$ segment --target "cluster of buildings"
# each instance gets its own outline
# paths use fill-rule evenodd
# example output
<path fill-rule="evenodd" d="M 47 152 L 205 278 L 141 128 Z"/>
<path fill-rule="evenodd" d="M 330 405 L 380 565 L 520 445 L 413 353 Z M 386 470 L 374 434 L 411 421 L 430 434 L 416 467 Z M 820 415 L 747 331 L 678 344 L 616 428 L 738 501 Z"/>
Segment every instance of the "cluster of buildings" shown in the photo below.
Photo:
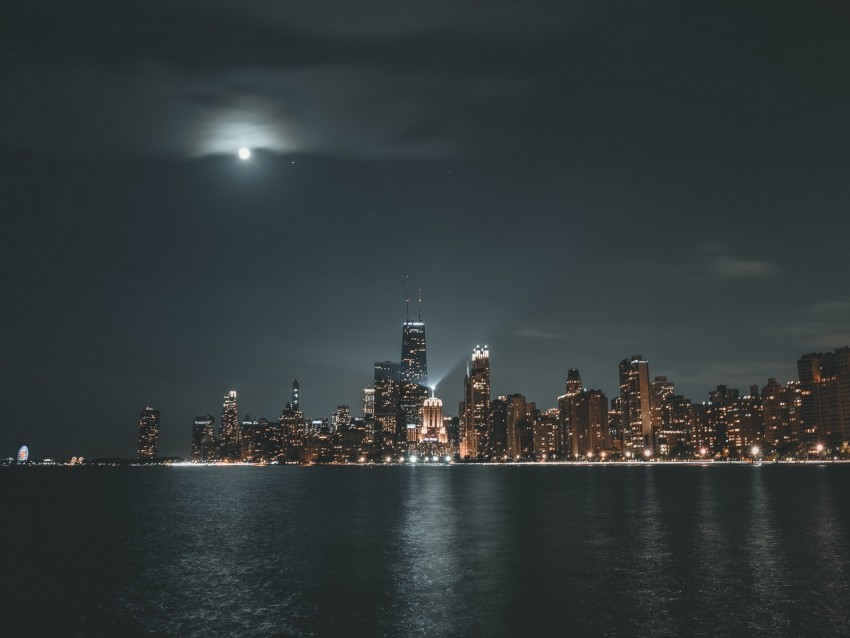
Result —
<path fill-rule="evenodd" d="M 291 399 L 277 419 L 239 419 L 236 390 L 225 395 L 217 431 L 213 414 L 196 417 L 193 422 L 191 460 L 200 462 L 319 463 L 426 461 L 537 461 L 576 460 L 597 461 L 679 459 L 804 458 L 814 453 L 847 454 L 850 435 L 850 346 L 832 352 L 805 354 L 798 361 L 798 380 L 781 384 L 773 377 L 763 386 L 752 385 L 746 393 L 721 385 L 709 393 L 706 401 L 696 402 L 677 393 L 674 382 L 664 376 L 650 376 L 649 362 L 639 354 L 619 362 L 619 393 L 610 399 L 601 389 L 586 389 L 577 368 L 567 372 L 564 392 L 549 409 L 541 409 L 520 393 L 492 396 L 490 378 L 490 353 L 487 346 L 473 348 L 456 417 L 444 414 L 442 402 L 428 385 L 425 327 L 420 315 L 415 321 L 408 316 L 402 327 L 401 360 L 374 363 L 374 383 L 364 390 L 362 415 L 354 416 L 348 406 L 340 405 L 330 418 L 307 419 L 301 409 L 299 379 L 293 379 Z M 141 461 L 156 459 L 160 412 L 146 407 L 139 418 L 138 456 Z"/>

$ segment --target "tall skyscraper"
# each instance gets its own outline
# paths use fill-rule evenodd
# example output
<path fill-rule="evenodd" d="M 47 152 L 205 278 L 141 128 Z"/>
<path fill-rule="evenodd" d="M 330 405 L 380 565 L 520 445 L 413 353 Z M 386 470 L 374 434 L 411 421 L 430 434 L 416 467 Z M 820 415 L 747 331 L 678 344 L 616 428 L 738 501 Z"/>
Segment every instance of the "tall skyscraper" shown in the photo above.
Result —
<path fill-rule="evenodd" d="M 388 361 L 374 363 L 375 419 L 379 423 L 380 437 L 384 447 L 391 447 L 402 430 L 406 427 L 406 423 L 399 423 L 401 388 L 401 363 Z"/>
<path fill-rule="evenodd" d="M 151 461 L 156 459 L 158 455 L 158 440 L 159 432 L 160 412 L 150 407 L 146 407 L 140 413 L 138 425 L 138 441 L 137 446 L 138 460 L 143 461 Z"/>
<path fill-rule="evenodd" d="M 625 450 L 635 454 L 643 454 L 645 450 L 654 451 L 653 435 L 651 417 L 651 404 L 648 362 L 640 355 L 634 355 L 629 359 L 624 359 L 619 366 L 620 393 L 622 414 L 621 420 Z"/>
<path fill-rule="evenodd" d="M 192 439 L 191 460 L 197 462 L 208 462 L 215 459 L 216 453 L 216 445 L 214 427 L 214 418 L 211 414 L 204 416 L 196 416 L 193 421 Z"/>
<path fill-rule="evenodd" d="M 564 454 L 576 457 L 580 455 L 583 447 L 578 428 L 578 409 L 583 388 L 580 375 L 578 369 L 569 369 L 567 377 L 565 394 L 558 397 L 557 401 L 559 413 L 561 448 Z"/>
<path fill-rule="evenodd" d="M 464 400 L 462 405 L 460 443 L 460 454 L 461 458 L 469 457 L 474 459 L 490 454 L 489 432 L 490 428 L 490 375 L 489 350 L 486 345 L 484 347 L 476 346 L 472 353 L 472 357 L 464 383 Z"/>
<path fill-rule="evenodd" d="M 236 461 L 240 459 L 240 426 L 238 417 L 237 402 L 237 393 L 234 389 L 224 396 L 219 430 L 220 456 L 222 460 L 227 460 Z"/>
<path fill-rule="evenodd" d="M 406 424 L 414 424 L 418 427 L 421 423 L 421 407 L 423 402 L 429 395 L 428 386 L 425 329 L 425 324 L 421 317 L 421 292 L 420 294 L 420 314 L 418 320 L 412 321 L 407 317 L 403 325 L 401 359 L 401 391 L 400 404 L 405 416 Z"/>
<path fill-rule="evenodd" d="M 294 378 L 292 381 L 292 396 L 291 405 L 293 410 L 297 412 L 300 410 L 300 399 L 299 395 L 300 391 L 300 382 L 298 378 Z"/>
<path fill-rule="evenodd" d="M 566 393 L 558 398 L 558 416 L 561 432 L 561 450 L 574 458 L 592 455 L 611 448 L 608 417 L 608 399 L 601 390 L 585 390 L 582 386 L 581 376 L 576 368 L 568 371 L 566 386 Z"/>
<path fill-rule="evenodd" d="M 526 427 L 527 423 L 527 415 L 528 407 L 525 396 L 516 393 L 505 397 L 499 397 L 505 401 L 507 408 L 507 429 L 508 455 L 511 460 L 522 459 L 524 450 L 523 441 L 523 431 Z"/>

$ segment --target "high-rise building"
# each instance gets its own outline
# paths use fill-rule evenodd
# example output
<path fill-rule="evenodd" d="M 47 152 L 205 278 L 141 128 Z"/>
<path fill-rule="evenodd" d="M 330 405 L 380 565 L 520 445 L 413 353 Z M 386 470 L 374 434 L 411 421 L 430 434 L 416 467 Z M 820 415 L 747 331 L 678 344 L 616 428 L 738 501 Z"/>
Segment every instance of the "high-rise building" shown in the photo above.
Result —
<path fill-rule="evenodd" d="M 577 458 L 584 456 L 588 457 L 611 448 L 607 396 L 600 390 L 583 390 L 581 378 L 577 369 L 571 369 L 567 374 L 566 393 L 558 398 L 558 414 L 561 436 L 560 435 L 561 448 L 565 453 Z"/>
<path fill-rule="evenodd" d="M 477 458 L 487 456 L 491 453 L 489 437 L 490 429 L 490 374 L 489 349 L 485 344 L 484 348 L 477 345 L 473 351 L 471 360 L 464 383 L 464 400 L 462 405 L 460 443 L 460 458 Z"/>
<path fill-rule="evenodd" d="M 381 441 L 381 447 L 387 449 L 392 448 L 406 426 L 404 418 L 400 418 L 401 378 L 401 362 L 384 361 L 374 363 L 375 417 L 379 431 L 378 436 Z"/>
<path fill-rule="evenodd" d="M 215 418 L 211 415 L 204 416 L 196 416 L 193 421 L 191 456 L 191 460 L 195 462 L 208 462 L 214 460 L 216 456 L 216 444 L 214 426 Z"/>
<path fill-rule="evenodd" d="M 675 387 L 673 382 L 668 380 L 667 376 L 656 376 L 650 385 L 650 419 L 653 431 L 656 432 L 661 429 L 663 420 L 662 413 L 663 408 L 666 398 L 675 394 Z"/>
<path fill-rule="evenodd" d="M 580 375 L 578 369 L 569 369 L 567 377 L 565 394 L 558 397 L 557 401 L 559 413 L 560 431 L 560 446 L 564 453 L 577 458 L 582 452 L 583 446 L 578 428 L 578 410 L 583 389 Z"/>
<path fill-rule="evenodd" d="M 237 391 L 231 390 L 224 396 L 221 418 L 219 428 L 220 459 L 235 461 L 240 459 L 240 428 L 238 416 L 237 401 Z"/>
<path fill-rule="evenodd" d="M 308 436 L 308 425 L 301 411 L 293 409 L 293 403 L 287 403 L 279 418 L 277 430 L 282 441 L 280 456 L 282 461 L 296 462 L 304 460 L 304 451 Z"/>
<path fill-rule="evenodd" d="M 534 404 L 529 404 L 523 395 L 516 393 L 503 397 L 499 397 L 505 401 L 507 409 L 507 439 L 508 447 L 507 454 L 511 460 L 523 459 L 528 451 L 527 438 L 527 430 L 531 429 L 527 418 L 529 411 L 534 410 Z"/>
<path fill-rule="evenodd" d="M 559 411 L 556 407 L 548 410 L 541 412 L 534 418 L 532 426 L 533 438 L 533 446 L 534 454 L 537 460 L 549 460 L 555 457 L 558 453 L 560 448 L 559 435 Z"/>
<path fill-rule="evenodd" d="M 740 398 L 740 393 L 738 389 L 733 389 L 721 384 L 717 386 L 716 390 L 709 392 L 709 400 L 706 406 L 706 416 L 707 420 L 705 438 L 712 441 L 711 449 L 717 452 L 729 451 L 729 430 L 734 405 Z"/>
<path fill-rule="evenodd" d="M 374 419 L 375 415 L 375 389 L 371 387 L 368 387 L 363 390 L 364 393 L 363 398 L 363 415 L 364 419 Z"/>
<path fill-rule="evenodd" d="M 490 410 L 490 445 L 492 456 L 497 459 L 503 459 L 507 457 L 508 451 L 508 418 L 507 397 L 501 396 L 491 401 Z"/>
<path fill-rule="evenodd" d="M 423 402 L 422 409 L 422 424 L 419 430 L 418 443 L 424 443 L 446 445 L 448 442 L 448 433 L 445 427 L 443 416 L 443 405 L 441 399 L 434 397 L 429 397 Z"/>
<path fill-rule="evenodd" d="M 850 433 L 850 347 L 838 348 L 832 353 L 814 353 L 803 355 L 798 361 L 798 371 L 802 397 L 802 416 L 804 432 L 811 433 L 811 437 L 827 442 L 835 443 L 848 440 Z"/>
<path fill-rule="evenodd" d="M 292 381 L 292 392 L 291 405 L 293 410 L 297 412 L 300 411 L 300 382 L 298 378 L 294 378 Z"/>
<path fill-rule="evenodd" d="M 793 381 L 783 386 L 774 378 L 770 378 L 761 391 L 765 442 L 780 452 L 790 452 L 798 444 L 806 439 L 801 416 L 802 396 L 799 382 Z"/>
<path fill-rule="evenodd" d="M 331 429 L 335 432 L 347 428 L 351 422 L 351 413 L 348 405 L 339 405 L 334 411 L 331 418 Z"/>
<path fill-rule="evenodd" d="M 137 446 L 138 460 L 143 461 L 152 461 L 156 459 L 158 455 L 158 444 L 160 417 L 160 412 L 150 407 L 146 407 L 140 413 L 138 425 L 138 439 Z"/>
<path fill-rule="evenodd" d="M 405 416 L 406 425 L 413 424 L 417 426 L 421 424 L 421 407 L 423 402 L 429 395 L 428 387 L 425 332 L 425 324 L 421 318 L 415 321 L 406 320 L 403 325 L 401 359 L 401 383 L 400 406 Z"/>
<path fill-rule="evenodd" d="M 691 400 L 679 395 L 672 394 L 664 396 L 661 405 L 661 423 L 658 429 L 657 437 L 658 449 L 659 454 L 663 456 L 687 456 L 694 450 L 690 447 L 691 439 L 694 428 L 694 415 Z"/>
<path fill-rule="evenodd" d="M 266 459 L 267 440 L 269 432 L 268 423 L 267 419 L 252 420 L 249 414 L 245 416 L 240 425 L 240 460 L 244 462 L 258 462 Z"/>
<path fill-rule="evenodd" d="M 622 414 L 621 419 L 622 434 L 625 450 L 634 454 L 643 454 L 647 450 L 651 453 L 654 447 L 651 417 L 651 401 L 649 377 L 649 363 L 640 355 L 634 355 L 629 359 L 624 359 L 619 366 L 620 392 Z"/>

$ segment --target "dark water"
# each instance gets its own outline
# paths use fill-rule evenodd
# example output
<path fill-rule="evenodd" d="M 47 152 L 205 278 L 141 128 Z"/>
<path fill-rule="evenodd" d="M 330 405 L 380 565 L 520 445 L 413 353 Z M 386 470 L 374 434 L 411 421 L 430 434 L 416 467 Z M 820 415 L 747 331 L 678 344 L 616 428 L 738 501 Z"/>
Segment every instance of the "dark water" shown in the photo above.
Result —
<path fill-rule="evenodd" d="M 850 466 L 675 467 L 642 465 L 609 467 L 482 467 L 54 468 L 0 469 L 2 580 L 0 635 L 113 635 L 522 636 L 561 635 L 850 636 Z"/>

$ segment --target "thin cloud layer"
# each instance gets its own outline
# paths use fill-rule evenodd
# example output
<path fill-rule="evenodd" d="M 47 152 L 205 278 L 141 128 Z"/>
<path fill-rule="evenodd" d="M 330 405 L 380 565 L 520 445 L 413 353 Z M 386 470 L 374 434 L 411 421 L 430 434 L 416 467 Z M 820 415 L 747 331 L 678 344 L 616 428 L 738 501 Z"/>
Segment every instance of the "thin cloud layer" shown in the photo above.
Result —
<path fill-rule="evenodd" d="M 713 258 L 709 263 L 708 267 L 710 272 L 717 277 L 730 279 L 751 278 L 758 278 L 770 276 L 775 272 L 775 268 L 770 262 L 742 258 L 726 255 L 720 255 Z"/>

